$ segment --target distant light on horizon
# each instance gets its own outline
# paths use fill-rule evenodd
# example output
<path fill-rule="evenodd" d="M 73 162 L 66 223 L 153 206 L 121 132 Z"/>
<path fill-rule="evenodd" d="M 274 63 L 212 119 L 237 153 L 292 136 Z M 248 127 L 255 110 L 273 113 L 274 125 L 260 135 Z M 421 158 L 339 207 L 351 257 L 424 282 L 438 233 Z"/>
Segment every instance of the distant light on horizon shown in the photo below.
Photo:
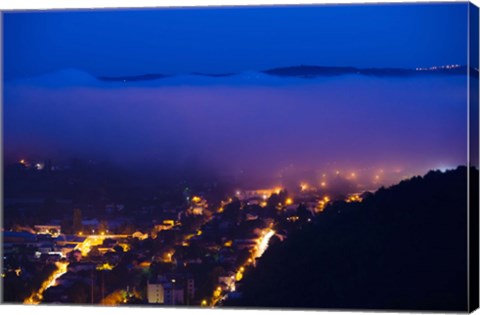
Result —
<path fill-rule="evenodd" d="M 447 172 L 448 171 L 456 169 L 454 168 L 456 167 L 448 166 L 441 166 L 437 168 L 437 169 L 443 173 Z"/>

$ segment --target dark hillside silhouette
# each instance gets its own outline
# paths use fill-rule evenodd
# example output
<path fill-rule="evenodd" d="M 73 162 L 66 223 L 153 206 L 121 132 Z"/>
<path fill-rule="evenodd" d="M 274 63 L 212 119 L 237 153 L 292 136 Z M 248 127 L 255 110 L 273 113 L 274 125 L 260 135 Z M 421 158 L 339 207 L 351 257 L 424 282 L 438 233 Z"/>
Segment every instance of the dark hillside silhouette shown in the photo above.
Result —
<path fill-rule="evenodd" d="M 330 206 L 311 224 L 294 234 L 282 243 L 273 244 L 259 262 L 257 267 L 246 275 L 241 290 L 243 294 L 241 300 L 227 300 L 228 305 L 256 307 L 356 309 L 402 309 L 467 311 L 467 167 L 459 167 L 448 172 L 432 171 L 422 177 L 414 177 L 389 188 L 382 188 L 361 203 L 337 202 Z M 478 180 L 478 169 L 471 171 Z"/>

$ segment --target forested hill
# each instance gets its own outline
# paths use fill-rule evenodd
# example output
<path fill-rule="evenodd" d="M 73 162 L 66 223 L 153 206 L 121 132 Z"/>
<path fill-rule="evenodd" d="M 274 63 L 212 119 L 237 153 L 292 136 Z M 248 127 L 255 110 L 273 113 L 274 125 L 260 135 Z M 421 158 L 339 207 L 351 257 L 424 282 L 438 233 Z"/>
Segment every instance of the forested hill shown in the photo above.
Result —
<path fill-rule="evenodd" d="M 245 275 L 245 280 L 241 287 L 242 298 L 238 300 L 228 299 L 227 305 L 253 307 L 360 309 L 444 310 L 467 311 L 467 167 L 460 167 L 446 172 L 432 171 L 422 177 L 415 177 L 388 188 L 382 188 L 360 203 L 350 203 L 338 202 L 328 207 L 312 224 L 293 234 L 286 241 L 274 243 L 260 260 L 258 266 Z M 471 169 L 474 179 L 478 181 L 478 170 Z"/>

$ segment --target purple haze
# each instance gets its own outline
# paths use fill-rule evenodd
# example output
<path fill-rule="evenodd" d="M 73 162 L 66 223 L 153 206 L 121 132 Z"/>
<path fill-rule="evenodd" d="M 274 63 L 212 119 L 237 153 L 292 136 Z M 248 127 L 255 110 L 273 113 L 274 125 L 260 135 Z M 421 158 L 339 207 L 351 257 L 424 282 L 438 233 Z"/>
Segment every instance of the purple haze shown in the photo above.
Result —
<path fill-rule="evenodd" d="M 337 169 L 370 178 L 380 169 L 397 175 L 384 181 L 394 182 L 404 176 L 420 174 L 429 169 L 451 167 L 466 163 L 467 106 L 466 76 L 433 76 L 402 78 L 381 78 L 352 75 L 317 79 L 287 79 L 249 73 L 232 77 L 214 78 L 183 76 L 142 83 L 129 84 L 100 82 L 86 74 L 73 71 L 67 71 L 48 76 L 7 83 L 5 87 L 4 112 L 4 154 L 7 162 L 23 158 L 60 160 L 76 157 L 95 159 L 108 159 L 122 165 L 138 168 L 147 165 L 171 169 L 191 168 L 199 172 L 206 171 L 221 175 L 239 175 L 245 183 L 276 184 L 302 180 L 317 181 L 322 172 L 331 172 Z"/>

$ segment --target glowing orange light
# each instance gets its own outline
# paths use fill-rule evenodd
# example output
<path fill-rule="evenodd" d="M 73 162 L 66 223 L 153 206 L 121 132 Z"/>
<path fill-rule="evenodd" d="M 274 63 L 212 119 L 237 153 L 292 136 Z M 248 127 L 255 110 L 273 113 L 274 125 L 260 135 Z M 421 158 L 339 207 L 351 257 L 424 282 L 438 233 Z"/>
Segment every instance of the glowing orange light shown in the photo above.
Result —
<path fill-rule="evenodd" d="M 290 205 L 293 204 L 293 199 L 291 198 L 287 198 L 285 202 L 286 205 Z"/>
<path fill-rule="evenodd" d="M 193 202 L 197 203 L 201 201 L 201 198 L 197 196 L 193 196 L 192 199 Z"/>

